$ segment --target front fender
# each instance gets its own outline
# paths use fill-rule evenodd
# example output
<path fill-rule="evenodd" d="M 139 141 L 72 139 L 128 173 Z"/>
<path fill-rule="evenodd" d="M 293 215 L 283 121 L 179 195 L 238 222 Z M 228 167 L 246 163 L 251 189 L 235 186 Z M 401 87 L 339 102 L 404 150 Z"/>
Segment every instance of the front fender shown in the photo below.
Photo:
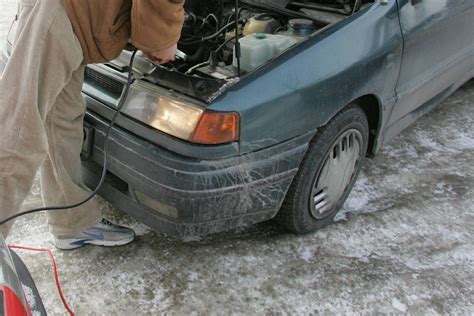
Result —
<path fill-rule="evenodd" d="M 371 94 L 378 97 L 382 105 L 382 117 L 386 117 L 395 98 L 395 87 L 399 72 L 402 53 L 402 38 L 399 25 L 397 4 L 393 1 L 391 5 L 382 5 L 375 3 L 343 21 L 319 32 L 299 45 L 243 79 L 240 83 L 210 106 L 209 109 L 229 111 L 238 111 L 241 115 L 241 153 L 272 145 L 315 130 L 326 123 L 347 104 L 361 96 Z"/>

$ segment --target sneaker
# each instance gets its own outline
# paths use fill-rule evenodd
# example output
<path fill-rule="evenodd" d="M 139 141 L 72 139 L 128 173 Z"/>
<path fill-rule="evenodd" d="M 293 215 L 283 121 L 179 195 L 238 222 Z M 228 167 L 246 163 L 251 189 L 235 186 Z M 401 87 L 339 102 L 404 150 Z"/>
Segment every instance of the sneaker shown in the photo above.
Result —
<path fill-rule="evenodd" d="M 103 218 L 102 221 L 94 226 L 87 229 L 74 236 L 53 236 L 53 243 L 55 247 L 64 250 L 70 250 L 79 248 L 88 245 L 93 245 L 109 247 L 125 245 L 132 242 L 135 238 L 135 232 L 131 229 L 126 227 L 118 226 Z"/>

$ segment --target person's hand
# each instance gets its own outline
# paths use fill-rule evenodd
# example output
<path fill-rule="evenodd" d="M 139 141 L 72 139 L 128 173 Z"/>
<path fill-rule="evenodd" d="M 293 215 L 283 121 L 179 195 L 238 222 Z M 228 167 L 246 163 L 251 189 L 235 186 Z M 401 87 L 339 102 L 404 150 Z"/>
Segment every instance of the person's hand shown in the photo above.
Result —
<path fill-rule="evenodd" d="M 175 58 L 177 50 L 177 44 L 176 44 L 171 47 L 165 50 L 150 53 L 148 52 L 143 52 L 144 56 L 150 60 L 152 62 L 156 64 L 165 64 L 167 63 L 175 60 Z"/>

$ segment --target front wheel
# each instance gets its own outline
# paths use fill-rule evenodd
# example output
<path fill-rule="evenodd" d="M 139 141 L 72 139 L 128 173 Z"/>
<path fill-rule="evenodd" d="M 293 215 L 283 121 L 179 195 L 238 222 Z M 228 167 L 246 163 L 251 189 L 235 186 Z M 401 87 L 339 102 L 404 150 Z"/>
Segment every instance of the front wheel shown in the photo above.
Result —
<path fill-rule="evenodd" d="M 363 110 L 355 105 L 351 105 L 339 113 L 326 125 L 318 130 L 317 134 L 310 143 L 309 149 L 291 186 L 281 209 L 276 218 L 278 222 L 293 232 L 302 234 L 316 231 L 333 222 L 334 217 L 342 207 L 354 184 L 361 169 L 367 151 L 369 130 L 367 119 Z"/>

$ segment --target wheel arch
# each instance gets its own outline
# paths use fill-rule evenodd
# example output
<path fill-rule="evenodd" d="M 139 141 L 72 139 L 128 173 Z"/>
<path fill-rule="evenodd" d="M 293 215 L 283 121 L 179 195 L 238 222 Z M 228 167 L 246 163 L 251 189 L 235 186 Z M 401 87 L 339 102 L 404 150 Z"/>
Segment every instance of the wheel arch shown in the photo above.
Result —
<path fill-rule="evenodd" d="M 376 95 L 372 94 L 367 94 L 357 98 L 350 102 L 345 106 L 340 109 L 335 115 L 349 106 L 355 104 L 359 106 L 364 112 L 367 118 L 369 125 L 369 142 L 367 152 L 367 156 L 373 156 L 376 152 L 379 144 L 377 144 L 381 129 L 382 117 L 382 109 L 380 99 Z"/>
<path fill-rule="evenodd" d="M 382 121 L 382 108 L 380 100 L 376 95 L 372 94 L 368 94 L 361 97 L 354 101 L 354 103 L 358 104 L 366 114 L 369 125 L 369 139 L 368 150 L 367 155 L 372 156 L 376 154 L 377 148 L 377 144 L 381 129 Z"/>

